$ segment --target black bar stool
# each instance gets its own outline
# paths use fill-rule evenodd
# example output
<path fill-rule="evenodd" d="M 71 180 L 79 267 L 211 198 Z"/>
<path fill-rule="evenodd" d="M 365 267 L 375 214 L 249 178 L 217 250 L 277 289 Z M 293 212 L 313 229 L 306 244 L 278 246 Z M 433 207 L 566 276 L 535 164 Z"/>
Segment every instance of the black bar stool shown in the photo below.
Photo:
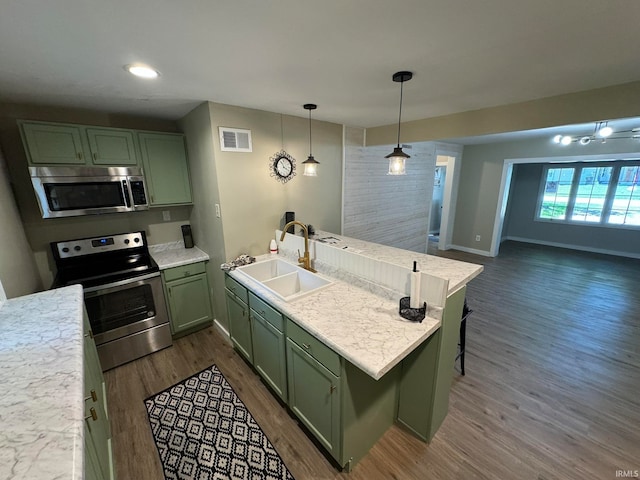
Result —
<path fill-rule="evenodd" d="M 456 361 L 460 358 L 460 363 L 461 375 L 465 375 L 464 363 L 465 357 L 466 331 L 466 322 L 468 317 L 473 311 L 468 306 L 466 298 L 465 297 L 459 332 L 459 351 L 456 357 Z"/>

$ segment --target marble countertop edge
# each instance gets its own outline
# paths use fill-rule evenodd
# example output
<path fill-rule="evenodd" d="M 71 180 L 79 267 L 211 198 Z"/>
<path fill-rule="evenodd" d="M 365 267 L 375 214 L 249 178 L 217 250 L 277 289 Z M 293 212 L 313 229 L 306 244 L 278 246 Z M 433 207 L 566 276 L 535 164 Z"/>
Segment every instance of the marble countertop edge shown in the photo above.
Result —
<path fill-rule="evenodd" d="M 383 303 L 393 311 L 397 312 L 397 306 L 396 302 L 379 298 L 369 292 L 365 291 L 324 274 L 320 274 L 334 283 L 320 292 L 289 302 L 281 299 L 256 281 L 240 272 L 233 270 L 228 274 L 243 285 L 276 308 L 282 313 L 355 366 L 373 378 L 378 380 L 404 359 L 407 355 L 436 331 L 441 326 L 441 321 L 427 316 L 422 323 L 415 323 L 404 320 L 398 315 L 388 315 L 389 321 L 398 320 L 411 329 L 411 340 L 398 348 L 394 348 L 393 355 L 385 357 L 376 352 L 374 361 L 357 355 L 341 342 L 341 335 L 332 334 L 329 328 L 321 328 L 309 319 L 314 311 L 322 307 L 322 300 L 318 301 L 318 307 L 307 310 L 307 306 L 320 296 L 331 299 L 332 304 L 348 298 L 341 294 L 341 290 L 354 289 L 360 290 L 365 299 Z M 387 328 L 394 328 L 391 322 Z M 345 307 L 345 314 L 350 312 Z"/>
<path fill-rule="evenodd" d="M 164 270 L 176 267 L 210 260 L 209 255 L 196 246 L 186 249 L 182 241 L 176 241 L 162 244 L 152 245 L 149 246 L 149 251 L 152 257 L 158 265 L 160 270 Z"/>

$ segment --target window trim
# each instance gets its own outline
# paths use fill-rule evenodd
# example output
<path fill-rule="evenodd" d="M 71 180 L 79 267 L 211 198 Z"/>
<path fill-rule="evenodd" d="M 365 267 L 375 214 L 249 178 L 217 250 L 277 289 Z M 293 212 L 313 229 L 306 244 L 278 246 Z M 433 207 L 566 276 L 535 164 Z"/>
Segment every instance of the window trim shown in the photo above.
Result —
<path fill-rule="evenodd" d="M 622 167 L 640 167 L 640 159 L 627 159 L 623 160 L 617 160 L 562 162 L 545 163 L 540 182 L 537 202 L 533 220 L 537 222 L 561 224 L 578 226 L 611 228 L 625 230 L 640 230 L 640 225 L 618 224 L 608 222 L 614 201 L 620 173 Z M 601 167 L 613 167 L 603 203 L 602 212 L 599 221 L 585 221 L 571 219 L 577 196 L 581 176 L 583 168 L 598 168 Z M 574 169 L 569 198 L 564 219 L 546 218 L 540 216 L 541 207 L 544 200 L 545 188 L 549 169 L 562 169 Z"/>

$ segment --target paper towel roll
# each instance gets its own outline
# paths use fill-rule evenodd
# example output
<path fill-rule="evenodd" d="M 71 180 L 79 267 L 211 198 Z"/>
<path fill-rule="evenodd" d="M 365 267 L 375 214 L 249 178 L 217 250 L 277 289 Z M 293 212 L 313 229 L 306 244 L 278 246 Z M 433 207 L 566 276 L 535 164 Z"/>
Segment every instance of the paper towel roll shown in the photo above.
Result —
<path fill-rule="evenodd" d="M 420 298 L 421 284 L 421 275 L 419 271 L 412 271 L 411 274 L 411 279 L 410 302 L 410 308 L 419 308 L 423 305 Z"/>

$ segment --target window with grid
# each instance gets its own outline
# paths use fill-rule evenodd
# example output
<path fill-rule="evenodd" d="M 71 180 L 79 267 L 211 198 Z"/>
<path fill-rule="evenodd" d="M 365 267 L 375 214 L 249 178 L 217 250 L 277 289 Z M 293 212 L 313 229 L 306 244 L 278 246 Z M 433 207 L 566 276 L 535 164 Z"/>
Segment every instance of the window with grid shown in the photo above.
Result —
<path fill-rule="evenodd" d="M 640 227 L 640 160 L 623 160 L 599 163 L 583 163 L 556 165 L 549 165 L 544 168 L 536 219 L 542 220 L 571 223 L 580 223 L 611 226 Z"/>

